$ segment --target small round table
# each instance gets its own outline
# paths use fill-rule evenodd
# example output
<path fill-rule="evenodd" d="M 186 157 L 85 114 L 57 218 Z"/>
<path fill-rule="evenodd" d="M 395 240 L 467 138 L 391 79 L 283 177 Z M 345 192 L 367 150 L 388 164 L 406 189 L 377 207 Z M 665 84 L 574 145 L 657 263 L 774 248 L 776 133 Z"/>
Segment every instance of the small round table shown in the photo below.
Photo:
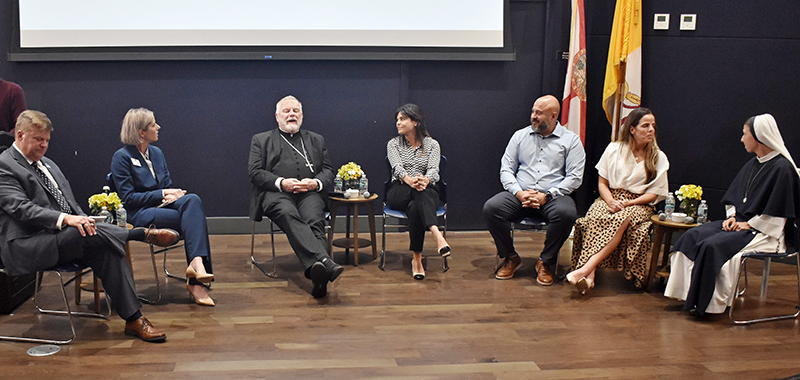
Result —
<path fill-rule="evenodd" d="M 683 231 L 696 226 L 696 223 L 689 224 L 683 223 L 678 223 L 668 219 L 663 221 L 659 219 L 658 215 L 652 215 L 651 220 L 655 226 L 654 237 L 650 261 L 650 266 L 646 280 L 645 286 L 647 291 L 649 291 L 654 277 L 665 278 L 669 277 L 669 272 L 657 272 L 656 270 L 659 257 L 662 251 L 662 241 L 663 243 L 663 257 L 661 261 L 662 268 L 668 264 L 670 250 L 673 231 Z"/>
<path fill-rule="evenodd" d="M 346 238 L 334 239 L 329 240 L 329 245 L 328 250 L 332 255 L 332 246 L 336 246 L 345 249 L 346 258 L 349 254 L 349 249 L 353 248 L 354 256 L 354 266 L 358 266 L 359 255 L 358 250 L 365 247 L 372 246 L 373 259 L 377 258 L 376 236 L 375 229 L 375 221 L 373 201 L 378 198 L 378 194 L 373 194 L 366 198 L 362 196 L 352 198 L 344 198 L 329 196 L 330 202 L 329 208 L 331 215 L 330 228 L 334 231 L 337 209 L 342 206 L 347 206 L 346 233 Z M 360 239 L 358 236 L 359 231 L 358 220 L 358 206 L 363 204 L 367 207 L 370 235 L 370 240 L 366 239 Z M 350 238 L 350 222 L 351 214 L 354 216 L 353 221 L 353 238 Z"/>

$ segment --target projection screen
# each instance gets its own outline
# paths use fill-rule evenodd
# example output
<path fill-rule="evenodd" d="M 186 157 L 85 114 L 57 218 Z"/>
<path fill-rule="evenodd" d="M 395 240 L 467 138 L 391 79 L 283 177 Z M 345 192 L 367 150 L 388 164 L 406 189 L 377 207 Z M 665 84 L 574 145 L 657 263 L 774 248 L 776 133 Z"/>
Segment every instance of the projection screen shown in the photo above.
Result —
<path fill-rule="evenodd" d="M 414 59 L 456 59 L 507 60 L 514 59 L 508 29 L 508 0 L 231 0 L 223 1 L 201 0 L 19 0 L 16 36 L 10 56 L 11 60 L 88 59 Z"/>

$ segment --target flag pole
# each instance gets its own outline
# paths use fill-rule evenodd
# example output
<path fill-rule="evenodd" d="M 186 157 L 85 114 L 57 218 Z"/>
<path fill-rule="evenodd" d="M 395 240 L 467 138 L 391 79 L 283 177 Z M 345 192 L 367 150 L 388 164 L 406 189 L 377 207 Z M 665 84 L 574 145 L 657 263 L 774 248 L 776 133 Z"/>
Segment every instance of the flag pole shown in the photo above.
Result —
<path fill-rule="evenodd" d="M 614 116 L 613 118 L 614 122 L 612 126 L 614 129 L 612 132 L 613 139 L 614 141 L 618 140 L 621 122 L 622 107 L 623 101 L 626 72 L 626 62 L 620 62 L 620 82 L 618 85 L 617 94 L 615 99 Z"/>

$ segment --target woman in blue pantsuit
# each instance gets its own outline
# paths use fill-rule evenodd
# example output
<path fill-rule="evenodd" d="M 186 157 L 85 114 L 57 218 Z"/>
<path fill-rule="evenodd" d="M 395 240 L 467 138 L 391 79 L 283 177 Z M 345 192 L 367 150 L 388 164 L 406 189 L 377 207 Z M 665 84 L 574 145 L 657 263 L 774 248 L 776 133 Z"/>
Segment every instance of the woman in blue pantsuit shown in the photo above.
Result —
<path fill-rule="evenodd" d="M 111 174 L 118 193 L 123 202 L 128 213 L 128 222 L 137 227 L 157 226 L 161 228 L 172 228 L 184 235 L 186 256 L 188 264 L 186 271 L 188 292 L 197 304 L 207 306 L 214 306 L 214 302 L 209 296 L 203 284 L 213 280 L 209 241 L 205 215 L 200 198 L 179 188 L 172 188 L 172 183 L 163 152 L 157 147 L 150 144 L 158 140 L 158 134 L 161 127 L 156 123 L 153 112 L 144 108 L 129 109 L 124 119 L 120 135 L 122 141 L 125 145 L 114 154 L 111 166 Z"/>

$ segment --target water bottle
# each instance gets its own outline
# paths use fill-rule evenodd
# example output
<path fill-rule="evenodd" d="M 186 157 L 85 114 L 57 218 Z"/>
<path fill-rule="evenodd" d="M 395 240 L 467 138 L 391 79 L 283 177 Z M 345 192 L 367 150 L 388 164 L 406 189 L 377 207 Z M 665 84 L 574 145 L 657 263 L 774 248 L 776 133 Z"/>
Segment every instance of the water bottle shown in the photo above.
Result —
<path fill-rule="evenodd" d="M 343 181 L 340 175 L 337 174 L 334 180 L 334 187 L 333 191 L 336 193 L 343 193 Z"/>
<path fill-rule="evenodd" d="M 359 181 L 359 194 L 366 197 L 368 194 L 368 179 L 366 175 L 367 174 L 362 174 Z"/>
<path fill-rule="evenodd" d="M 700 224 L 706 223 L 708 218 L 707 215 L 707 207 L 708 207 L 705 200 L 702 200 L 699 206 L 698 205 L 697 218 L 697 223 Z"/>
<path fill-rule="evenodd" d="M 119 207 L 116 211 L 116 213 L 117 225 L 124 228 L 127 228 L 127 212 L 125 208 L 124 209 L 124 204 L 121 203 Z"/>
<path fill-rule="evenodd" d="M 111 223 L 112 221 L 112 217 L 106 206 L 102 206 L 99 216 L 103 216 L 104 217 L 103 220 L 104 223 Z"/>
<path fill-rule="evenodd" d="M 665 207 L 664 211 L 668 220 L 671 220 L 675 207 L 675 199 L 672 192 L 669 192 L 665 201 Z"/>

